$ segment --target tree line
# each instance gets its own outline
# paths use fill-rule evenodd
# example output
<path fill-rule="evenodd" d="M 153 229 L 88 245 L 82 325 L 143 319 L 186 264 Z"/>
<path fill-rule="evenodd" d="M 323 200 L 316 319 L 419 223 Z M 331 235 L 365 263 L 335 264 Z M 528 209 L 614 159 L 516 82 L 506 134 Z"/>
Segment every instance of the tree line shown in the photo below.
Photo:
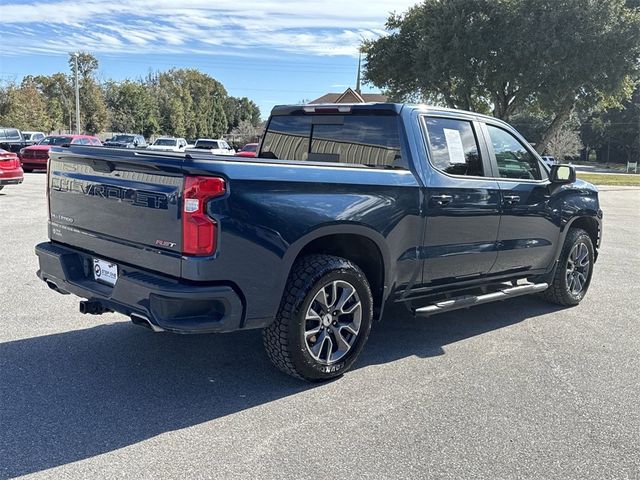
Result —
<path fill-rule="evenodd" d="M 78 71 L 80 95 L 80 132 L 94 134 L 104 131 L 140 133 L 148 137 L 159 134 L 190 138 L 210 137 L 217 138 L 238 129 L 245 131 L 252 126 L 257 126 L 261 118 L 259 109 L 254 102 L 245 97 L 240 98 L 229 96 L 223 85 L 212 77 L 195 69 L 173 69 L 163 72 L 149 73 L 144 79 L 99 82 L 97 78 L 99 61 L 89 53 L 80 53 L 78 57 Z M 0 125 L 25 130 L 51 131 L 75 131 L 74 57 L 70 56 L 69 61 L 70 73 L 58 73 L 48 76 L 25 76 L 19 84 L 8 83 L 0 87 Z"/>
<path fill-rule="evenodd" d="M 490 114 L 510 122 L 525 132 L 541 153 L 577 150 L 580 145 L 597 152 L 600 159 L 604 159 L 603 149 L 611 151 L 612 143 L 623 158 L 640 155 L 640 94 L 639 85 L 640 33 L 640 0 L 425 0 L 400 15 L 392 14 L 385 25 L 389 34 L 363 44 L 366 62 L 365 79 L 388 92 L 393 99 L 401 101 L 419 101 Z"/>

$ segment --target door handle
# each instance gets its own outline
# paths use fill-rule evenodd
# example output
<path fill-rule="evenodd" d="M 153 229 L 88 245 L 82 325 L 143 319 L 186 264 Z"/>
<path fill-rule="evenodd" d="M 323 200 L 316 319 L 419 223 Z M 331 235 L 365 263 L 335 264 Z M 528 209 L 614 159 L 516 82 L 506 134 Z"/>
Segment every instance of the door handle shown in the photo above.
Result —
<path fill-rule="evenodd" d="M 520 196 L 514 195 L 504 195 L 503 197 L 504 203 L 509 204 L 507 205 L 512 205 L 516 204 L 520 202 Z"/>
<path fill-rule="evenodd" d="M 452 202 L 453 198 L 451 195 L 442 194 L 440 195 L 432 195 L 431 198 L 437 205 L 443 206 L 448 204 Z"/>

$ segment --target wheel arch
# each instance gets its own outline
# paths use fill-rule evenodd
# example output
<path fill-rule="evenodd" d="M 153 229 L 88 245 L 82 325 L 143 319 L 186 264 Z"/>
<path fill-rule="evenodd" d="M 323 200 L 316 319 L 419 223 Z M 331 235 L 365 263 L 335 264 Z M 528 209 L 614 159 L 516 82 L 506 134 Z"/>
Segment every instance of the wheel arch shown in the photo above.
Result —
<path fill-rule="evenodd" d="M 586 231 L 590 237 L 595 249 L 599 246 L 600 234 L 600 223 L 595 217 L 591 216 L 581 216 L 573 219 L 567 227 L 566 229 L 567 231 L 572 228 L 580 228 Z"/>
<path fill-rule="evenodd" d="M 597 260 L 601 237 L 601 222 L 598 217 L 591 215 L 585 215 L 583 216 L 578 216 L 571 219 L 564 228 L 560 250 L 560 252 L 564 243 L 567 235 L 570 230 L 575 228 L 579 228 L 587 232 L 592 242 L 594 249 L 594 260 Z"/>
<path fill-rule="evenodd" d="M 364 273 L 370 285 L 374 301 L 374 317 L 378 317 L 382 314 L 383 306 L 389 293 L 389 285 L 391 273 L 391 267 L 390 256 L 383 236 L 376 231 L 364 226 L 356 225 L 335 225 L 317 229 L 300 239 L 291 246 L 285 255 L 286 277 L 288 277 L 297 259 L 307 255 L 316 254 L 323 254 L 332 255 L 348 259 L 358 266 Z"/>

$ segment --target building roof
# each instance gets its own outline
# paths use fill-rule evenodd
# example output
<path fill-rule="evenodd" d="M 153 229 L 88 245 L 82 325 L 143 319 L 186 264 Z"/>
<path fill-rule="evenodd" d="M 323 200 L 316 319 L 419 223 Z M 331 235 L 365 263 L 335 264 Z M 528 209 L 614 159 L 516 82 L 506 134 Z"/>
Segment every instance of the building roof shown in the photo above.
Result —
<path fill-rule="evenodd" d="M 328 93 L 310 102 L 310 104 L 341 103 L 383 103 L 388 101 L 388 97 L 384 94 L 368 93 L 361 93 L 349 88 L 345 92 L 339 93 Z"/>

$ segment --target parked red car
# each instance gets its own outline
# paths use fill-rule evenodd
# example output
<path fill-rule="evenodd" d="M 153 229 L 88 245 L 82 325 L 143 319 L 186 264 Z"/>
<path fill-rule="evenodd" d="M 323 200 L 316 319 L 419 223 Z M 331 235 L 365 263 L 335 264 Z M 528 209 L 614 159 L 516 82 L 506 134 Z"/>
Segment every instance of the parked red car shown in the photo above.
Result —
<path fill-rule="evenodd" d="M 98 138 L 94 136 L 84 135 L 54 135 L 46 137 L 37 144 L 21 149 L 19 155 L 23 168 L 25 172 L 30 172 L 36 169 L 46 169 L 49 156 L 49 151 L 52 146 L 59 146 L 71 144 L 88 145 L 102 146 L 102 144 Z"/>
<path fill-rule="evenodd" d="M 249 143 L 244 146 L 240 151 L 235 154 L 235 156 L 242 157 L 252 158 L 256 157 L 257 153 L 258 145 L 257 143 Z"/>
<path fill-rule="evenodd" d="M 5 185 L 13 185 L 22 183 L 24 177 L 18 156 L 14 153 L 0 148 L 0 190 L 2 190 Z"/>

